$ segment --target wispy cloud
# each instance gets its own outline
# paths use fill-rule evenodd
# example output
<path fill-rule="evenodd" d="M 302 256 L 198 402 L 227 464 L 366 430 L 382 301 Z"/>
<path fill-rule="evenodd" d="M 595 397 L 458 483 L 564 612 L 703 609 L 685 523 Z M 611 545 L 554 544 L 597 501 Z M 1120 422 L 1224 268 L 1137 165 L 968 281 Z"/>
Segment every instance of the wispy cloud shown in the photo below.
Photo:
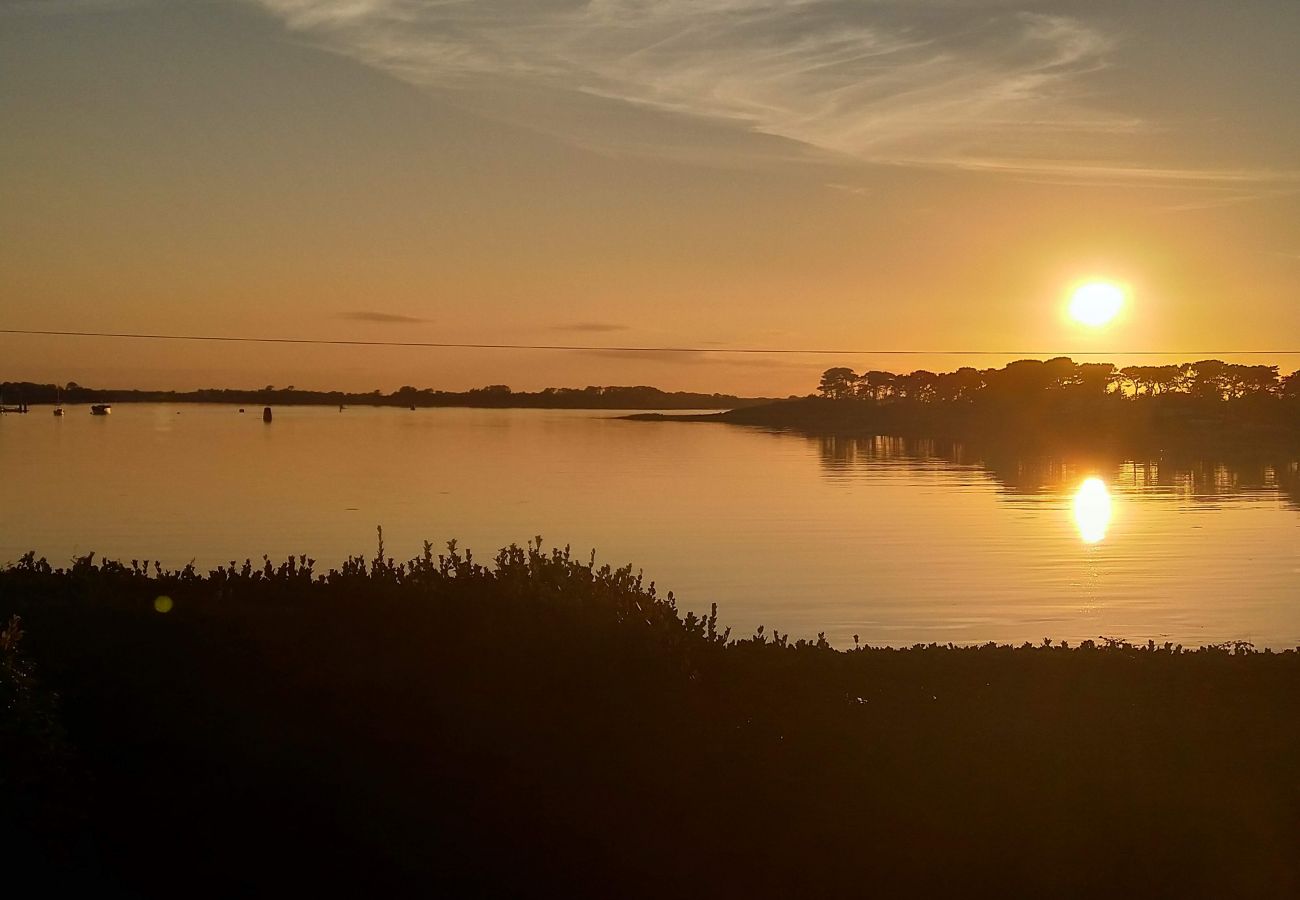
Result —
<path fill-rule="evenodd" d="M 842 183 L 826 183 L 825 187 L 838 192 L 856 196 L 868 196 L 874 193 L 873 189 L 868 187 Z"/>
<path fill-rule="evenodd" d="M 338 318 L 354 321 L 391 324 L 414 324 L 425 323 L 431 320 L 422 318 L 384 312 L 364 311 L 350 311 L 338 314 Z"/>
<path fill-rule="evenodd" d="M 1192 200 L 1167 205 L 1162 208 L 1166 212 L 1183 212 L 1215 209 L 1249 203 L 1293 197 L 1300 192 L 1300 188 L 1283 188 L 1279 189 L 1260 189 L 1243 192 L 1216 191 Z M 1291 174 L 1285 177 L 1279 177 L 1278 182 L 1284 184 L 1300 184 L 1300 175 Z"/>
<path fill-rule="evenodd" d="M 583 321 L 552 326 L 551 330 L 556 331 L 591 333 L 608 333 L 628 330 L 629 326 L 620 324 L 594 321 Z"/>
<path fill-rule="evenodd" d="M 917 160 L 944 163 L 971 155 L 1020 156 L 1044 134 L 1054 141 L 1135 130 L 1142 122 L 1089 105 L 1085 77 L 1105 67 L 1116 42 L 1109 34 L 1071 17 L 1008 11 L 999 4 L 922 0 L 909 4 L 832 0 L 465 0 L 256 0 L 291 26 L 337 50 L 412 83 L 455 90 L 507 81 L 577 97 L 602 98 L 795 141 L 826 152 L 871 161 Z"/>
<path fill-rule="evenodd" d="M 147 4 L 150 0 L 0 0 L 0 14 L 65 15 L 98 12 L 108 12 L 142 6 Z"/>
<path fill-rule="evenodd" d="M 1016 161 L 976 158 L 946 161 L 949 165 L 969 171 L 1025 176 L 1051 183 L 1124 185 L 1139 181 L 1160 185 L 1208 188 L 1236 191 L 1272 184 L 1300 181 L 1300 169 L 1196 169 L 1161 166 L 1116 165 L 1093 162 L 1084 159 L 1052 160 L 1027 157 Z M 897 165 L 920 165 L 925 163 L 917 160 L 893 160 Z"/>
<path fill-rule="evenodd" d="M 691 364 L 705 362 L 709 359 L 706 353 L 694 350 L 684 351 L 620 348 L 612 349 L 593 349 L 580 351 L 585 355 L 610 359 L 644 361 L 663 362 L 678 364 Z"/>
<path fill-rule="evenodd" d="M 611 349 L 593 349 L 581 351 L 584 355 L 609 359 L 651 362 L 679 365 L 703 365 L 732 367 L 746 369 L 774 369 L 808 371 L 820 371 L 826 367 L 820 360 L 809 362 L 790 358 L 743 354 L 715 353 L 703 350 L 666 350 L 619 348 Z"/>
<path fill-rule="evenodd" d="M 1002 0 L 400 0 L 254 0 L 292 28 L 331 48 L 410 83 L 462 96 L 482 113 L 521 122 L 597 150 L 684 156 L 679 134 L 670 128 L 627 128 L 626 110 L 639 110 L 750 138 L 750 143 L 712 148 L 737 162 L 759 134 L 837 159 L 1090 183 L 1172 181 L 1197 192 L 1219 183 L 1295 178 L 1295 173 L 1183 172 L 1145 157 L 1124 139 L 1153 133 L 1160 125 L 1117 110 L 1118 98 L 1104 93 L 1096 76 L 1112 66 L 1124 43 L 1112 29 L 1086 17 L 1088 6 L 1075 16 L 1037 11 L 1065 7 L 1028 0 L 1016 6 Z"/>

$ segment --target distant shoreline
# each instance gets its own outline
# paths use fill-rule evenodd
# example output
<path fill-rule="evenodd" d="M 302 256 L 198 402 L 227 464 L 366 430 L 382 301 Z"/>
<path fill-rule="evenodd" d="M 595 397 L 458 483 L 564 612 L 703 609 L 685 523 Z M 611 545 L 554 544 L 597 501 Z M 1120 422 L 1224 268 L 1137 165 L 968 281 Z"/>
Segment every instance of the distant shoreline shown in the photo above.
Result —
<path fill-rule="evenodd" d="M 0 395 L 5 402 L 30 406 L 62 404 L 71 406 L 99 403 L 187 403 L 253 406 L 354 406 L 440 408 L 475 408 L 592 409 L 625 410 L 633 409 L 728 410 L 773 403 L 773 398 L 752 397 L 680 391 L 670 392 L 647 386 L 591 386 L 583 388 L 550 388 L 534 392 L 516 392 L 501 384 L 462 392 L 453 392 L 405 386 L 391 393 L 299 390 L 293 387 L 252 390 L 226 389 L 203 389 L 192 391 L 162 391 L 94 388 L 73 384 L 65 386 L 27 382 L 0 382 Z"/>
<path fill-rule="evenodd" d="M 944 374 L 921 370 L 901 374 L 875 370 L 859 374 L 843 366 L 824 371 L 815 396 L 797 397 L 703 416 L 633 415 L 634 420 L 720 422 L 834 437 L 878 436 L 945 441 L 1002 450 L 1047 450 L 1061 448 L 1156 455 L 1197 453 L 1270 454 L 1300 452 L 1300 371 L 1283 376 L 1275 365 L 1239 365 L 1211 359 L 1173 365 L 1117 367 L 1110 363 L 1076 363 L 1066 356 L 1048 360 L 1022 359 L 998 369 L 961 368 Z"/>
<path fill-rule="evenodd" d="M 1009 404 L 952 403 L 946 404 L 884 403 L 859 399 L 799 398 L 705 414 L 639 413 L 622 417 L 628 420 L 733 424 L 827 436 L 875 435 L 906 438 L 926 438 L 984 445 L 1016 445 L 1029 449 L 1060 444 L 1151 452 L 1182 451 L 1191 448 L 1208 451 L 1300 452 L 1300 407 L 1286 401 L 1205 401 L 1180 395 L 1132 400 L 1101 398 L 1101 402 L 1076 402 Z"/>

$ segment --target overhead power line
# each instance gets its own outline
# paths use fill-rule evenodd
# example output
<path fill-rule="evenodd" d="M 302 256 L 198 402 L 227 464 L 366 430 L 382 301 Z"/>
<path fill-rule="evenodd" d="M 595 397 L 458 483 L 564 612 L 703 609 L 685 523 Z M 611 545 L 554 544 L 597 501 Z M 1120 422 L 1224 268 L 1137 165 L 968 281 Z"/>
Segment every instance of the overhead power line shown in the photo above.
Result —
<path fill-rule="evenodd" d="M 163 341 L 256 343 L 265 344 L 446 349 L 587 352 L 632 352 L 678 354 L 702 354 L 896 356 L 1128 356 L 1204 357 L 1222 355 L 1233 356 L 1300 356 L 1300 349 L 1269 349 L 1160 351 L 1156 350 L 1084 350 L 1062 351 L 957 349 L 915 349 L 881 348 L 850 349 L 794 348 L 638 346 L 411 341 L 238 336 L 232 335 L 176 334 L 28 329 L 0 329 L 0 334 L 32 336 L 81 337 Z"/>

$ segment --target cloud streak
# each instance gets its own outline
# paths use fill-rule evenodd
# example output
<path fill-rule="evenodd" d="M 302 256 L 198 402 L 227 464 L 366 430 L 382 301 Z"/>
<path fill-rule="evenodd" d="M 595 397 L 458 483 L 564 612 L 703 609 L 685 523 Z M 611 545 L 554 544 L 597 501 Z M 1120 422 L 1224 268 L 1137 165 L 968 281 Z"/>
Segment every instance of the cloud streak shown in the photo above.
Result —
<path fill-rule="evenodd" d="M 104 12 L 111 12 L 139 7 L 148 4 L 150 0 L 0 0 L 0 15 L 10 14 L 17 15 L 27 14 L 56 16 Z"/>
<path fill-rule="evenodd" d="M 375 311 L 351 311 L 342 313 L 337 317 L 352 321 L 386 324 L 415 324 L 426 323 L 431 320 L 411 316 Z"/>
<path fill-rule="evenodd" d="M 605 349 L 590 348 L 580 351 L 583 355 L 612 360 L 648 362 L 690 366 L 704 365 L 745 369 L 774 370 L 821 371 L 825 366 L 822 361 L 801 362 L 789 359 L 754 355 L 738 356 L 712 353 L 702 350 L 674 351 L 669 350 Z"/>
<path fill-rule="evenodd" d="M 628 330 L 629 326 L 613 323 L 590 321 L 553 325 L 551 330 L 556 331 L 589 333 L 610 333 Z"/>

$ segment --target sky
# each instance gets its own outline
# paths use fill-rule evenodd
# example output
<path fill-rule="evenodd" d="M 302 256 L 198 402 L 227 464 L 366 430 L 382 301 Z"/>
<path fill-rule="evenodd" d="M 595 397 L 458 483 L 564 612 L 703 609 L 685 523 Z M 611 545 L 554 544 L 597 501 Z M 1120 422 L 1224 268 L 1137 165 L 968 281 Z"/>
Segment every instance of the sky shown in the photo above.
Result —
<path fill-rule="evenodd" d="M 565 352 L 204 344 L 0 335 L 0 379 L 154 388 L 286 386 L 388 391 L 406 383 L 454 390 L 501 382 L 518 389 L 612 383 L 774 396 L 809 392 L 828 365 L 899 370 L 998 365 L 1022 355 L 1095 352 L 1123 365 L 1139 350 L 1239 359 L 1228 351 L 1300 349 L 1300 239 L 1300 80 L 1294 76 L 1300 5 L 1293 0 L 1019 0 L 0 0 L 0 328 L 369 340 L 698 348 L 688 355 L 620 350 Z M 1091 278 L 1118 282 L 1129 291 L 1123 313 L 1106 329 L 1086 330 L 1063 316 L 1071 287 Z M 924 350 L 916 356 L 723 355 L 726 348 Z M 1298 356 L 1247 359 L 1300 369 Z"/>

